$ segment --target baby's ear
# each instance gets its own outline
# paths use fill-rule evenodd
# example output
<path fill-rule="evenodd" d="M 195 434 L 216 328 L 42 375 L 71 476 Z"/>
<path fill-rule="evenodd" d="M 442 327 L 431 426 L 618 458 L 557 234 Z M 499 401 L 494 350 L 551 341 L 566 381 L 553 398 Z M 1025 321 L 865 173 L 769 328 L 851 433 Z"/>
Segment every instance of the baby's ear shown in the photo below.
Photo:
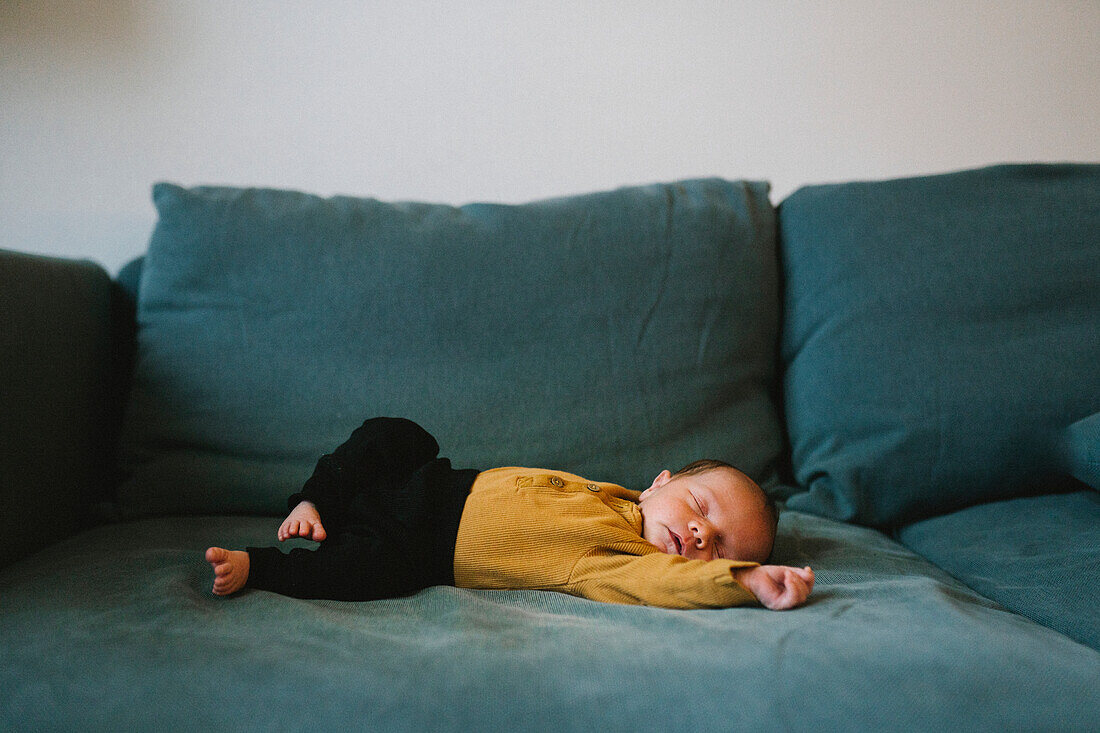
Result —
<path fill-rule="evenodd" d="M 666 484 L 671 478 L 671 473 L 667 470 L 663 470 L 653 481 L 650 487 L 641 493 L 639 499 L 643 498 L 652 493 L 652 492 Z"/>

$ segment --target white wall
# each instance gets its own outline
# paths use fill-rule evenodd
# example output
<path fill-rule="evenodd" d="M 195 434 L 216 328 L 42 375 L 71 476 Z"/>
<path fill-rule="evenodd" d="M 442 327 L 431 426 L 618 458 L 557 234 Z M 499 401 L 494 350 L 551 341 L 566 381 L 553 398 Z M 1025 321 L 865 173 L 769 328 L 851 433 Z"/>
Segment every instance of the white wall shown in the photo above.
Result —
<path fill-rule="evenodd" d="M 463 203 L 474 200 L 519 201 L 628 184 L 706 175 L 770 179 L 776 202 L 802 183 L 921 174 L 1007 161 L 1100 160 L 1100 2 L 1063 0 L 821 1 L 425 2 L 164 0 L 160 2 L 0 0 L 0 248 L 97 259 L 112 271 L 143 250 L 154 219 L 148 188 L 156 180 L 290 187 L 317 192 Z"/>

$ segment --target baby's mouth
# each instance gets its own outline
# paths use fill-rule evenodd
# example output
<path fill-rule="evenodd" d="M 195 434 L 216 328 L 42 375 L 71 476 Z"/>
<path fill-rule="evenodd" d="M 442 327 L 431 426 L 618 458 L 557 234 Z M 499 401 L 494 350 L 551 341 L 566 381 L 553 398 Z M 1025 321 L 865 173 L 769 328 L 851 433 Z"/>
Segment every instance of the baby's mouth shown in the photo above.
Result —
<path fill-rule="evenodd" d="M 676 533 L 669 529 L 669 533 L 675 547 L 675 554 L 679 555 L 683 555 L 683 544 L 680 538 Z"/>

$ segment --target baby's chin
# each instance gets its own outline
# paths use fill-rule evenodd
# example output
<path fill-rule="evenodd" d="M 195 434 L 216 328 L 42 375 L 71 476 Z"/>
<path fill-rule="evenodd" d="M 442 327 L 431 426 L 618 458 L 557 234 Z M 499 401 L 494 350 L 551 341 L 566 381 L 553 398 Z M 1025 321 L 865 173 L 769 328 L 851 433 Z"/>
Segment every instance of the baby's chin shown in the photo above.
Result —
<path fill-rule="evenodd" d="M 667 529 L 662 528 L 657 525 L 653 525 L 647 526 L 644 522 L 641 534 L 642 538 L 662 552 L 668 554 L 679 554 L 669 548 L 669 543 L 667 539 L 669 533 Z M 662 533 L 666 538 L 663 542 L 661 537 Z"/>

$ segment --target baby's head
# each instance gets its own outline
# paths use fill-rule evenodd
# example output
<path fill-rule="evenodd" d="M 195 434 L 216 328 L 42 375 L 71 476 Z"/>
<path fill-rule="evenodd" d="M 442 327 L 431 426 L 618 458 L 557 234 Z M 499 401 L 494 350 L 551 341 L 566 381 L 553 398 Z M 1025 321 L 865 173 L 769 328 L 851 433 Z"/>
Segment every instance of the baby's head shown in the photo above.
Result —
<path fill-rule="evenodd" d="M 639 497 L 639 506 L 643 519 L 643 538 L 663 551 L 693 559 L 710 559 L 721 558 L 764 563 L 770 556 L 775 537 L 778 514 L 774 503 L 753 480 L 737 469 L 721 461 L 701 460 L 692 463 L 674 473 L 664 470 Z"/>

